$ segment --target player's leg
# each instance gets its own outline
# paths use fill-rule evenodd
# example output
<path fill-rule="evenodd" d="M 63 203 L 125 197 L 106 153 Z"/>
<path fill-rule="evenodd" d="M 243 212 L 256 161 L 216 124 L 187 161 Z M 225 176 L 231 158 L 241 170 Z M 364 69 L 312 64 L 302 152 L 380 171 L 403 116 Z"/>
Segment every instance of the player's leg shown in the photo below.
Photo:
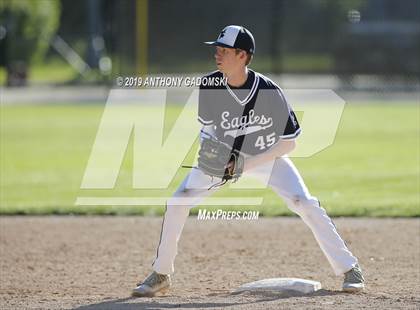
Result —
<path fill-rule="evenodd" d="M 133 295 L 141 297 L 146 296 L 152 296 L 156 293 L 166 290 L 171 285 L 170 280 L 170 276 L 174 271 L 174 263 L 177 253 L 178 243 L 185 223 L 189 214 L 189 210 L 199 204 L 203 199 L 216 191 L 218 189 L 207 190 L 216 181 L 203 173 L 198 169 L 193 169 L 184 180 L 171 199 L 168 200 L 162 226 L 156 257 L 152 265 L 154 271 L 141 283 L 132 291 Z"/>
<path fill-rule="evenodd" d="M 162 226 L 161 235 L 156 258 L 153 263 L 153 268 L 156 272 L 164 274 L 170 274 L 174 272 L 174 262 L 177 252 L 177 246 L 180 237 L 190 209 L 196 206 L 206 197 L 215 192 L 216 189 L 209 190 L 209 188 L 215 181 L 210 177 L 206 175 L 199 169 L 193 169 L 174 194 L 172 198 L 168 200 Z"/>
<path fill-rule="evenodd" d="M 336 275 L 341 275 L 350 270 L 357 264 L 357 260 L 349 250 L 337 231 L 335 226 L 325 210 L 320 204 L 316 197 L 311 196 L 303 180 L 298 171 L 290 159 L 286 157 L 282 157 L 275 161 L 269 182 L 269 186 L 279 195 L 284 199 L 290 209 L 301 217 L 304 222 L 308 225 L 317 241 L 332 267 Z M 259 167 L 253 172 L 257 177 Z M 264 171 L 264 166 L 259 169 Z"/>

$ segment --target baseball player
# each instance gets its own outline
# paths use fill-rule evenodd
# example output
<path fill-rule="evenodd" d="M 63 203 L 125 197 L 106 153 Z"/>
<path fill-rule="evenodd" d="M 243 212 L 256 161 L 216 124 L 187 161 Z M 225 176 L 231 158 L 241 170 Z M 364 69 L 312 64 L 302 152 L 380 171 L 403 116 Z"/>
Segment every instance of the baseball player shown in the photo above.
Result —
<path fill-rule="evenodd" d="M 215 60 L 218 70 L 206 77 L 227 78 L 227 84 L 223 85 L 200 87 L 199 100 L 198 119 L 203 126 L 201 133 L 201 144 L 197 168 L 191 170 L 172 198 L 168 200 L 162 226 L 161 235 L 151 274 L 132 291 L 133 296 L 152 296 L 159 292 L 165 292 L 171 285 L 170 275 L 174 273 L 174 262 L 177 252 L 177 246 L 190 209 L 196 206 L 206 197 L 213 193 L 228 180 L 238 178 L 243 173 L 254 176 L 267 183 L 286 203 L 289 209 L 298 215 L 310 229 L 336 275 L 344 275 L 343 290 L 351 292 L 363 290 L 364 280 L 357 258 L 351 253 L 338 233 L 334 224 L 320 204 L 317 198 L 311 195 L 297 169 L 287 156 L 295 147 L 295 141 L 301 131 L 299 124 L 281 89 L 271 80 L 263 75 L 248 68 L 255 52 L 255 42 L 251 33 L 245 27 L 232 25 L 223 28 L 216 41 L 204 42 L 215 47 Z"/>

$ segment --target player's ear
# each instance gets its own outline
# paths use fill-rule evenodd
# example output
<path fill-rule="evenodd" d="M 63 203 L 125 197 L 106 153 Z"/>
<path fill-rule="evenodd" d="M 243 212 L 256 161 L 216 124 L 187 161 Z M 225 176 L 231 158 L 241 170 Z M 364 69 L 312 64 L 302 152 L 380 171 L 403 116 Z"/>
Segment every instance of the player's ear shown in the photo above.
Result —
<path fill-rule="evenodd" d="M 247 57 L 247 53 L 243 50 L 239 49 L 237 49 L 237 54 L 238 54 L 240 59 L 242 60 L 246 58 Z"/>

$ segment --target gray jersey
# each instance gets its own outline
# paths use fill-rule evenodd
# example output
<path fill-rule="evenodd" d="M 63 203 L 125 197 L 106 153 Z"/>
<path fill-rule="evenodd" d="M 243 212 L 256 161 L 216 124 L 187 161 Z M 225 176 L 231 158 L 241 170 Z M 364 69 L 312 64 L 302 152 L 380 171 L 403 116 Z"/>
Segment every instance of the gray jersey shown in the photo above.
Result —
<path fill-rule="evenodd" d="M 259 73 L 249 70 L 248 79 L 242 87 L 236 88 L 225 85 L 200 87 L 198 120 L 204 125 L 208 126 L 212 125 L 217 139 L 247 154 L 254 155 L 267 151 L 281 139 L 295 139 L 300 133 L 300 128 L 294 112 L 288 104 L 282 91 L 273 81 Z M 212 77 L 223 78 L 221 71 L 217 71 L 207 76 Z"/>

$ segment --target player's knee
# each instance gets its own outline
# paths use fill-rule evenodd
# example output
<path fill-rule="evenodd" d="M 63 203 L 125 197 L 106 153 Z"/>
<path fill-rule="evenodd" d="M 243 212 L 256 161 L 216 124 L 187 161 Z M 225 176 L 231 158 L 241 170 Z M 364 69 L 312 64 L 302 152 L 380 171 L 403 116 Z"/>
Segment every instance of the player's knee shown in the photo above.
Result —
<path fill-rule="evenodd" d="M 194 196 L 194 189 L 192 189 L 185 187 L 179 187 L 176 192 L 173 194 L 172 199 L 177 200 L 179 200 L 183 198 L 186 198 Z"/>
<path fill-rule="evenodd" d="M 316 208 L 320 208 L 319 201 L 314 197 L 309 197 L 298 195 L 296 195 L 290 200 L 288 205 L 291 210 L 300 216 L 310 216 L 315 209 Z"/>

